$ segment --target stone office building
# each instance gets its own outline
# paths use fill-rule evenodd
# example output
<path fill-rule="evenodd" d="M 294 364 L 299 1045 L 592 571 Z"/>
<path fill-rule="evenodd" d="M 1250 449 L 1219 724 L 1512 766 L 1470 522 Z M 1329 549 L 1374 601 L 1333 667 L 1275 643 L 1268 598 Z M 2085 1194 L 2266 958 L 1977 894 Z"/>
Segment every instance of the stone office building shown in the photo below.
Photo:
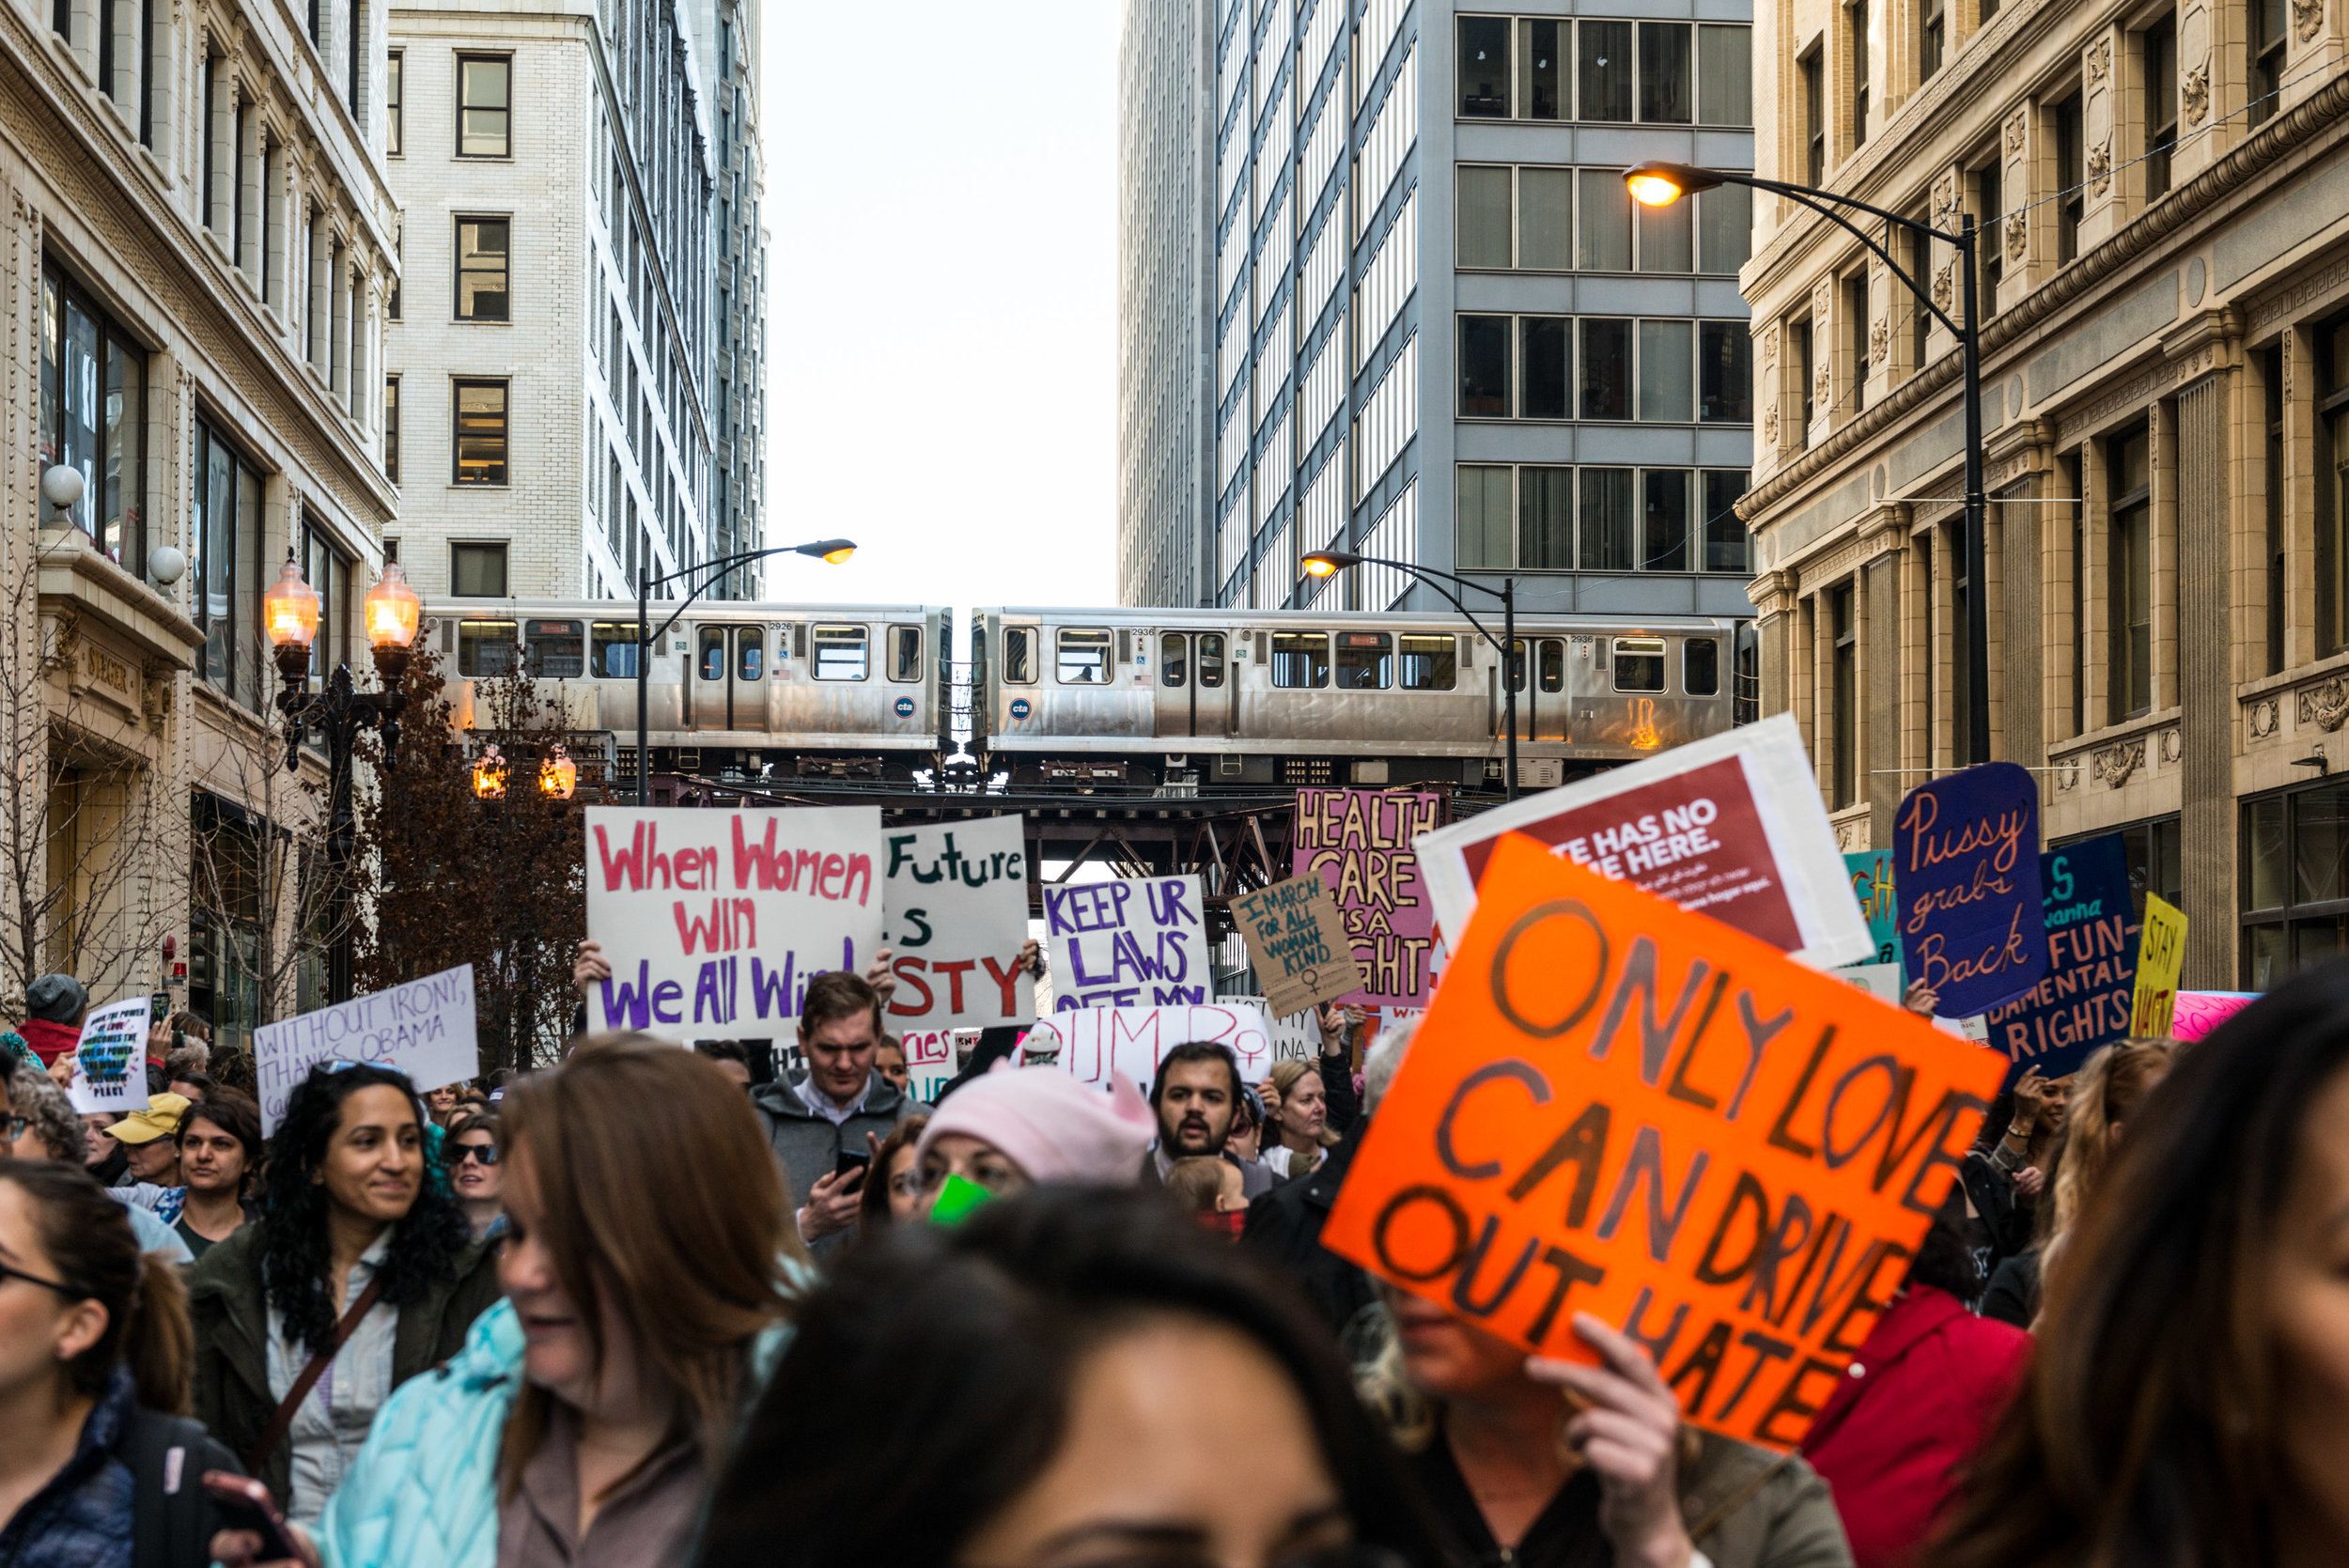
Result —
<path fill-rule="evenodd" d="M 1968 581 L 1963 526 L 1960 352 L 1903 284 L 1848 233 L 1786 202 L 1757 198 L 1754 254 L 1740 281 L 1753 310 L 1761 438 L 1746 513 L 1753 525 L 1766 708 L 1795 711 L 1812 745 L 1820 785 L 1848 848 L 1886 845 L 1903 789 L 1968 757 L 1968 596 L 1986 595 L 1990 753 L 2037 770 L 2048 843 L 2121 831 L 2138 881 L 2188 911 L 2188 987 L 2260 987 L 2349 943 L 2349 785 L 2329 777 L 2349 756 L 2349 8 L 2336 0 L 2155 0 L 2067 6 L 2049 0 L 1797 0 L 1758 14 L 1757 168 L 1954 228 L 1966 213 L 1979 223 L 1984 455 L 1991 496 L 1983 582 Z M 1900 241 L 1892 256 L 1955 315 L 1957 252 Z"/>

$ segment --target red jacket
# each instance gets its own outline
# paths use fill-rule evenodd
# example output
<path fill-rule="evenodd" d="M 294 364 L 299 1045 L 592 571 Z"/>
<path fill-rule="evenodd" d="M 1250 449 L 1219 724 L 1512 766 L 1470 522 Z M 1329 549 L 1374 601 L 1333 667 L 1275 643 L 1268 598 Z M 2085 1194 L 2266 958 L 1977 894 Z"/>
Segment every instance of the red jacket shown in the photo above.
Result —
<path fill-rule="evenodd" d="M 1804 1457 L 1829 1483 L 1858 1568 L 1903 1568 L 1914 1560 L 1955 1485 L 1955 1469 L 1973 1455 L 2020 1381 L 2030 1357 L 2030 1336 L 2008 1325 L 1977 1317 L 1955 1297 L 1932 1286 L 1913 1285 L 1883 1314 L 1800 1447 Z"/>

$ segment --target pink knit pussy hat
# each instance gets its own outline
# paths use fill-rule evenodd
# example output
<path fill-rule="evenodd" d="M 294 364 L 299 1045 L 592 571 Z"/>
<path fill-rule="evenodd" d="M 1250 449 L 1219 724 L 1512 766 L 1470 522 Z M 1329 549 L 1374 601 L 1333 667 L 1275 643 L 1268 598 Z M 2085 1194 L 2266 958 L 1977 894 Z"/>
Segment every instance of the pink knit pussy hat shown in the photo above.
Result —
<path fill-rule="evenodd" d="M 1035 1183 L 1109 1186 L 1133 1185 L 1139 1182 L 1142 1159 L 1157 1131 L 1157 1121 L 1141 1091 L 1128 1079 L 1112 1073 L 1110 1094 L 1083 1085 L 1057 1065 L 1014 1068 L 1008 1059 L 957 1090 L 931 1117 L 917 1146 L 916 1164 L 941 1134 L 960 1133 L 989 1143 L 1016 1163 Z"/>

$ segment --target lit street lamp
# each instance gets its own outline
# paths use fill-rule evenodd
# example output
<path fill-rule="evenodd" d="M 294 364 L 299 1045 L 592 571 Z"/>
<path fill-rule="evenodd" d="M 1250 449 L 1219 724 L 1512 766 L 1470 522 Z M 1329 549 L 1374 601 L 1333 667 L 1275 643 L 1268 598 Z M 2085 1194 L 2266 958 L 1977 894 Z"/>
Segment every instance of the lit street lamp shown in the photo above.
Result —
<path fill-rule="evenodd" d="M 1962 351 L 1967 571 L 1968 714 L 1968 762 L 1990 761 L 1987 580 L 1984 562 L 1986 505 L 1983 485 L 1976 261 L 1977 231 L 1972 214 L 1965 214 L 1955 234 L 1835 193 L 1732 172 L 1651 160 L 1626 169 L 1623 177 L 1632 199 L 1650 208 L 1668 206 L 1687 195 L 1732 183 L 1781 195 L 1833 222 L 1860 241 L 1916 297 L 1921 306 L 1953 334 Z M 1965 323 L 1961 325 L 1935 303 L 1925 280 L 1911 276 L 1880 242 L 1836 210 L 1856 209 L 1924 239 L 1947 243 L 1958 249 Z"/>
<path fill-rule="evenodd" d="M 352 838 L 351 759 L 358 734 L 370 728 L 381 734 L 385 768 L 396 766 L 410 649 L 420 625 L 421 602 L 396 563 L 388 563 L 364 598 L 364 618 L 381 691 L 365 693 L 355 691 L 348 664 L 337 664 L 315 694 L 308 690 L 308 672 L 322 609 L 319 593 L 306 582 L 289 550 L 278 580 L 262 595 L 262 613 L 282 687 L 275 703 L 288 724 L 286 768 L 297 768 L 302 737 L 312 726 L 323 731 L 330 775 L 329 855 L 338 872 L 348 865 Z M 348 1000 L 350 984 L 348 948 L 338 941 L 329 955 L 329 1001 Z"/>
<path fill-rule="evenodd" d="M 1514 576 L 1505 576 L 1501 589 L 1439 569 L 1343 551 L 1328 550 L 1304 554 L 1299 564 L 1308 575 L 1327 579 L 1344 567 L 1369 565 L 1401 571 L 1427 583 L 1455 606 L 1499 653 L 1506 709 L 1506 800 L 1515 800 L 1518 794 L 1517 714 L 1517 691 L 1525 672 L 1517 654 L 1514 617 Z M 1503 638 L 1498 641 L 1446 583 L 1483 592 L 1501 599 L 1504 615 Z"/>
<path fill-rule="evenodd" d="M 640 576 L 636 645 L 637 724 L 636 771 L 638 806 L 649 805 L 648 697 L 648 665 L 651 647 L 704 592 L 736 567 L 757 560 L 787 553 L 817 558 L 832 566 L 846 563 L 858 547 L 848 539 L 832 538 L 788 547 L 772 547 L 695 564 L 661 577 Z M 650 589 L 693 576 L 698 573 L 715 573 L 693 587 L 657 630 L 647 631 Z"/>

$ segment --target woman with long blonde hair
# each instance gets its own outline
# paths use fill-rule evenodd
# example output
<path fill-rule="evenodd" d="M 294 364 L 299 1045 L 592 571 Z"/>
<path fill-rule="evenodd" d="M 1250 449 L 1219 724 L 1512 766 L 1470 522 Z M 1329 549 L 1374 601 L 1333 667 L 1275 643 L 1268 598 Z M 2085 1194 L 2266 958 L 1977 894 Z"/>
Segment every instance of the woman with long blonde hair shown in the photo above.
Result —
<path fill-rule="evenodd" d="M 1322 1073 L 1316 1064 L 1298 1058 L 1276 1063 L 1268 1078 L 1274 1093 L 1267 1101 L 1274 1107 L 1265 1130 L 1274 1138 L 1258 1157 L 1280 1178 L 1300 1175 L 1318 1167 L 1327 1150 L 1341 1141 L 1341 1135 L 1329 1126 L 1329 1100 Z"/>

